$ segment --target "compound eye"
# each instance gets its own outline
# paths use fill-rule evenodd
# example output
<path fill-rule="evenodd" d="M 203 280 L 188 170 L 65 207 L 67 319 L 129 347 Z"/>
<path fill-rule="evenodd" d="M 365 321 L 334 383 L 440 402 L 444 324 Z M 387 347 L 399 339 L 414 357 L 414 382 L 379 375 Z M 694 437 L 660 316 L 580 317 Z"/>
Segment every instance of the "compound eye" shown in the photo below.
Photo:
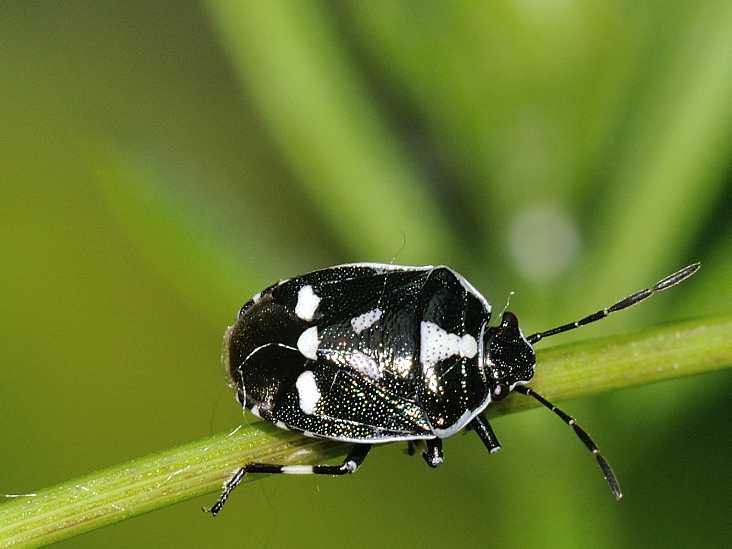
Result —
<path fill-rule="evenodd" d="M 508 386 L 502 383 L 498 383 L 491 388 L 492 401 L 496 401 L 500 400 L 504 398 L 509 394 L 509 390 Z"/>
<path fill-rule="evenodd" d="M 501 326 L 508 328 L 518 328 L 518 319 L 515 314 L 510 311 L 506 311 L 501 318 Z"/>

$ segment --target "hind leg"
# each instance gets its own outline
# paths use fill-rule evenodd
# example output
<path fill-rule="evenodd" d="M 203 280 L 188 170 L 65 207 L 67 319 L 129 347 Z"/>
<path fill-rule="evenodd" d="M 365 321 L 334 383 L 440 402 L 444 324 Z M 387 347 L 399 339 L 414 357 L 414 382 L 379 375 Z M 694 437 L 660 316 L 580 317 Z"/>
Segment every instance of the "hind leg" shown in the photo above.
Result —
<path fill-rule="evenodd" d="M 358 469 L 365 459 L 372 446 L 367 444 L 354 445 L 343 462 L 336 465 L 288 465 L 257 463 L 249 463 L 240 469 L 227 481 L 217 502 L 209 509 L 203 509 L 215 516 L 220 512 L 233 490 L 238 486 L 248 473 L 287 474 L 306 474 L 339 475 L 353 474 Z"/>

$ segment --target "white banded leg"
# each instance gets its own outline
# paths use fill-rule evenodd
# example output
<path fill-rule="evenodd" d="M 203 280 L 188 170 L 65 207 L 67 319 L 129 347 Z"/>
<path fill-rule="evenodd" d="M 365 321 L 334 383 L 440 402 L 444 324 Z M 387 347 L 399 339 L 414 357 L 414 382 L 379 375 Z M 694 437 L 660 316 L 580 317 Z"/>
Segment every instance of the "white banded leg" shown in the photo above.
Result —
<path fill-rule="evenodd" d="M 248 473 L 287 474 L 345 475 L 354 473 L 362 464 L 371 448 L 370 444 L 359 444 L 353 446 L 345 459 L 341 464 L 333 465 L 288 465 L 257 463 L 250 463 L 241 468 L 227 481 L 217 502 L 209 509 L 203 509 L 215 516 L 219 513 L 227 501 L 230 494 L 241 482 Z"/>
<path fill-rule="evenodd" d="M 442 447 L 442 439 L 436 438 L 434 439 L 426 439 L 426 448 L 422 454 L 425 461 L 430 467 L 434 468 L 442 464 L 444 460 L 444 457 Z"/>

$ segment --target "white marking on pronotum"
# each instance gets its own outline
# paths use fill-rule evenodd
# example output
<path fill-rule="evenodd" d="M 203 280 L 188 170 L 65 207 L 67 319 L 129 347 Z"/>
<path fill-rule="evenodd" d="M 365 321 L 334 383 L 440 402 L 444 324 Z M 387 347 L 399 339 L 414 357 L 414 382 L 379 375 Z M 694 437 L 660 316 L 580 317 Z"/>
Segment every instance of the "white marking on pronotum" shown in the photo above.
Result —
<path fill-rule="evenodd" d="M 319 342 L 317 330 L 317 326 L 313 326 L 302 332 L 297 342 L 297 346 L 302 355 L 312 360 L 317 360 L 317 353 Z"/>
<path fill-rule="evenodd" d="M 462 335 L 460 342 L 460 354 L 465 357 L 472 358 L 477 354 L 477 342 L 473 336 L 469 334 Z"/>
<path fill-rule="evenodd" d="M 252 298 L 253 303 L 258 303 L 261 298 L 261 292 L 257 292 L 259 293 L 254 294 Z"/>
<path fill-rule="evenodd" d="M 314 412 L 321 395 L 316 382 L 315 377 L 312 371 L 306 370 L 297 378 L 296 385 L 299 397 L 299 405 L 304 414 L 310 415 Z"/>
<path fill-rule="evenodd" d="M 376 362 L 370 357 L 363 353 L 356 351 L 349 353 L 347 359 L 349 365 L 355 370 L 363 374 L 372 379 L 378 379 L 382 377 L 382 374 Z"/>
<path fill-rule="evenodd" d="M 313 474 L 313 465 L 286 465 L 282 467 L 282 473 L 287 474 Z"/>
<path fill-rule="evenodd" d="M 459 355 L 463 357 L 473 358 L 477 354 L 478 350 L 477 342 L 473 336 L 469 334 L 461 336 L 447 332 L 436 324 L 428 321 L 422 321 L 420 328 L 420 361 L 425 371 L 430 369 L 439 362 L 454 355 Z"/>
<path fill-rule="evenodd" d="M 359 333 L 369 328 L 381 318 L 383 312 L 380 308 L 376 308 L 351 319 L 351 324 L 354 332 Z"/>
<path fill-rule="evenodd" d="M 307 321 L 311 321 L 318 306 L 321 300 L 321 298 L 315 294 L 311 285 L 304 285 L 298 292 L 298 298 L 294 313 L 300 318 Z"/>

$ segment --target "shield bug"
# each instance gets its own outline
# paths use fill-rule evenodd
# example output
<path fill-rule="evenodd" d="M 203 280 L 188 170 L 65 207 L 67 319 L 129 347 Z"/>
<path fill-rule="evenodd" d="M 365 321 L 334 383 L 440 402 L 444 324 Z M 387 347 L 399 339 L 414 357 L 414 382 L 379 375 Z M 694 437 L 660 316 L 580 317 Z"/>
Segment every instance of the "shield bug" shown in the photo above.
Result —
<path fill-rule="evenodd" d="M 466 428 L 474 430 L 490 453 L 500 450 L 500 443 L 482 412 L 491 404 L 515 391 L 537 400 L 567 423 L 595 457 L 613 495 L 619 499 L 623 494 L 612 470 L 589 435 L 567 414 L 525 385 L 533 378 L 536 360 L 533 347 L 543 339 L 589 324 L 644 300 L 687 279 L 699 269 L 700 263 L 691 264 L 654 284 L 582 319 L 524 337 L 515 313 L 504 311 L 499 324 L 490 327 L 491 305 L 462 275 L 447 267 L 357 263 L 332 267 L 278 282 L 257 294 L 243 306 L 225 338 L 224 361 L 238 402 L 254 414 L 284 429 L 350 444 L 351 448 L 342 464 L 292 465 L 249 463 L 239 469 L 225 485 L 219 499 L 209 511 L 215 516 L 247 473 L 271 473 L 344 475 L 357 471 L 373 444 L 407 440 L 411 450 L 416 440 L 424 445 L 423 457 L 431 468 L 443 463 L 442 440 Z"/>

